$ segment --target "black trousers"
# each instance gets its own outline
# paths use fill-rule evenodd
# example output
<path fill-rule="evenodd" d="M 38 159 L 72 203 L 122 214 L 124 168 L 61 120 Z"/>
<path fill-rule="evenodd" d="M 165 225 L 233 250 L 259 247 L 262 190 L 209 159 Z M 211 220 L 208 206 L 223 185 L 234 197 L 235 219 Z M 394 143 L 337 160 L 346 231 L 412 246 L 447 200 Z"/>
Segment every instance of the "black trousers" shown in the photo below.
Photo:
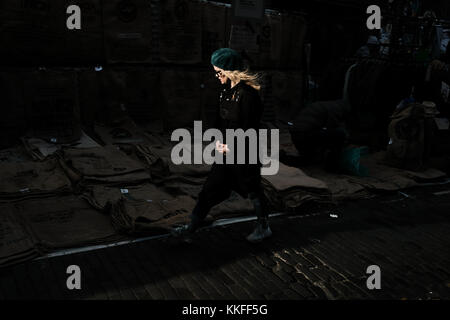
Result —
<path fill-rule="evenodd" d="M 193 218 L 204 220 L 208 214 L 211 208 L 229 198 L 232 191 L 239 193 L 242 197 L 251 199 L 255 205 L 255 200 L 259 202 L 261 209 L 254 208 L 258 216 L 263 218 L 268 216 L 268 210 L 267 201 L 264 195 L 261 183 L 260 168 L 258 165 L 240 165 L 218 164 L 213 164 L 211 171 L 201 191 L 195 208 L 192 214 Z"/>

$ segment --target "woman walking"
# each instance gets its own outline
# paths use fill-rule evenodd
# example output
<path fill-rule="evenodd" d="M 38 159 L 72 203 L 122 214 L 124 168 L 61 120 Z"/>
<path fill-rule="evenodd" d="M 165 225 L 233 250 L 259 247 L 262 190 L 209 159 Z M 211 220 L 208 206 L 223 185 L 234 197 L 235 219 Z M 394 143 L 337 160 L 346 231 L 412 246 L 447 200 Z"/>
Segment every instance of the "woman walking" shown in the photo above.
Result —
<path fill-rule="evenodd" d="M 268 209 L 261 183 L 261 163 L 249 164 L 249 147 L 247 142 L 245 148 L 246 158 L 245 164 L 226 164 L 214 163 L 206 181 L 199 195 L 197 203 L 192 213 L 190 223 L 177 230 L 176 234 L 194 233 L 200 226 L 212 207 L 229 198 L 233 190 L 245 198 L 250 198 L 254 206 L 255 212 L 258 218 L 256 228 L 246 239 L 251 242 L 258 242 L 272 235 L 268 222 Z M 227 48 L 223 48 L 214 52 L 211 57 L 211 63 L 214 69 L 216 76 L 224 87 L 220 95 L 220 106 L 215 128 L 220 129 L 225 138 L 225 129 L 241 129 L 245 131 L 249 129 L 255 129 L 258 133 L 263 107 L 258 92 L 260 88 L 257 75 L 251 73 L 244 69 L 243 59 L 237 51 Z M 228 151 L 226 141 L 217 144 L 216 152 L 224 153 Z"/>

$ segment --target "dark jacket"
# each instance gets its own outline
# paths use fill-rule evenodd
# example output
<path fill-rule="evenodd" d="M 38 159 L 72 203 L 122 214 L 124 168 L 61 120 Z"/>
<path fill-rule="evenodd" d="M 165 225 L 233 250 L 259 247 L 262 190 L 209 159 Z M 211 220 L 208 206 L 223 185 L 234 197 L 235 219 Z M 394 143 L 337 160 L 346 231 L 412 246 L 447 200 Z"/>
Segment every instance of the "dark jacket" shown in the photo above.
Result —
<path fill-rule="evenodd" d="M 263 110 L 263 106 L 260 99 L 258 91 L 243 82 L 240 82 L 232 88 L 226 87 L 223 89 L 220 95 L 220 106 L 216 121 L 216 125 L 215 127 L 221 130 L 230 129 L 235 129 L 242 128 L 244 131 L 251 128 L 258 130 L 260 127 L 260 123 Z"/>
<path fill-rule="evenodd" d="M 231 88 L 226 88 L 221 92 L 220 99 L 220 104 L 216 124 L 216 128 L 222 131 L 223 136 L 226 144 L 226 129 L 241 129 L 245 131 L 253 128 L 258 132 L 263 111 L 263 106 L 257 90 L 242 82 Z M 246 144 L 246 164 L 236 164 L 236 157 L 235 164 L 227 164 L 224 157 L 224 165 L 214 165 L 212 170 L 217 170 L 218 168 L 226 174 L 226 178 L 232 181 L 232 188 L 246 198 L 248 193 L 253 191 L 259 188 L 260 180 L 260 169 L 259 156 L 257 164 L 248 164 L 248 144 Z"/>

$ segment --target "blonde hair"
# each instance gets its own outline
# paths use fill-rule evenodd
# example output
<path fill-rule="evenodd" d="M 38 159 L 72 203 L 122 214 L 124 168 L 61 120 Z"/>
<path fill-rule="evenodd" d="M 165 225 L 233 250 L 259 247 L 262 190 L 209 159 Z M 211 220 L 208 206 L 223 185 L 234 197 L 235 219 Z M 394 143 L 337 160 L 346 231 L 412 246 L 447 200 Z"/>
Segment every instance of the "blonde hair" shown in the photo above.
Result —
<path fill-rule="evenodd" d="M 258 73 L 252 73 L 247 69 L 243 71 L 234 70 L 232 71 L 224 71 L 226 70 L 221 71 L 224 75 L 232 81 L 237 83 L 238 82 L 242 81 L 246 83 L 248 85 L 259 91 L 261 89 L 262 75 Z"/>

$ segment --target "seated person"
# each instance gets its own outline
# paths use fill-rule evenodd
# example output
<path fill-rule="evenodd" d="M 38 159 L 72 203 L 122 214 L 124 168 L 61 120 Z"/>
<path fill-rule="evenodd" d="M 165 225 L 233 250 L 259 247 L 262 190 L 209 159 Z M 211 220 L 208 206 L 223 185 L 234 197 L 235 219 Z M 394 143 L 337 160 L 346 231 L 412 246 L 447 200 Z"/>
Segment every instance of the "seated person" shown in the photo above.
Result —
<path fill-rule="evenodd" d="M 445 53 L 438 59 L 432 61 L 429 66 L 425 84 L 425 95 L 424 100 L 432 101 L 436 103 L 437 107 L 440 112 L 440 117 L 445 117 L 450 118 L 450 98 L 447 91 L 444 98 L 444 92 L 443 90 L 444 86 L 450 86 L 450 45 L 448 45 Z"/>
<path fill-rule="evenodd" d="M 323 163 L 327 171 L 336 172 L 339 170 L 339 157 L 343 149 L 347 145 L 348 135 L 346 124 L 350 111 L 350 106 L 346 100 L 336 100 L 334 101 L 319 101 L 311 104 L 300 111 L 294 120 L 292 125 L 289 130 L 294 144 L 300 155 L 300 161 L 302 165 L 306 165 L 316 163 Z"/>

